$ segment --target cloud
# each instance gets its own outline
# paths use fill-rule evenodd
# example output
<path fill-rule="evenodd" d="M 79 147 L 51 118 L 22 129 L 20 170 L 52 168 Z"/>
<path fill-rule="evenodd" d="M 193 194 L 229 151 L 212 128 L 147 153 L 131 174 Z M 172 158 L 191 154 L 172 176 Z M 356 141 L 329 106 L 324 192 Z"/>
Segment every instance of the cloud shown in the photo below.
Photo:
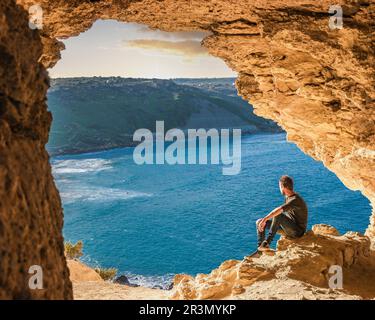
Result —
<path fill-rule="evenodd" d="M 200 41 L 191 40 L 175 41 L 162 40 L 144 39 L 138 39 L 134 40 L 129 40 L 124 42 L 125 46 L 147 50 L 156 50 L 168 54 L 184 56 L 188 58 L 191 58 L 199 56 L 204 56 L 208 55 L 207 49 L 201 46 Z"/>

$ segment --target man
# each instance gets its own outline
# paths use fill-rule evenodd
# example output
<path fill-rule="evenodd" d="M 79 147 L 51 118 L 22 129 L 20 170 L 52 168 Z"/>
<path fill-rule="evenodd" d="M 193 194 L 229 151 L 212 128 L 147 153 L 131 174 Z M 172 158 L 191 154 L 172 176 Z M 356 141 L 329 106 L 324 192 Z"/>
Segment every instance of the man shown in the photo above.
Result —
<path fill-rule="evenodd" d="M 280 192 L 285 196 L 285 203 L 272 211 L 266 216 L 256 222 L 258 238 L 258 250 L 262 251 L 268 249 L 274 237 L 278 231 L 282 230 L 287 237 L 296 238 L 300 237 L 306 232 L 308 214 L 307 205 L 300 195 L 297 194 L 294 190 L 293 181 L 291 177 L 285 175 L 280 178 L 279 183 Z M 265 229 L 269 229 L 269 233 L 267 239 L 265 239 Z"/>

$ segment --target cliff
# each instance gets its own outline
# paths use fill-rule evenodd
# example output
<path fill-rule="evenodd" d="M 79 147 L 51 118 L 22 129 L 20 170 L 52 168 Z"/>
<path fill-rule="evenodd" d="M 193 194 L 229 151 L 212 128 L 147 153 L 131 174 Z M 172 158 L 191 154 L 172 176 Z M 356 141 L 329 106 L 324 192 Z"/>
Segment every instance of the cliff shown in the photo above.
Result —
<path fill-rule="evenodd" d="M 175 287 L 172 299 L 212 299 L 229 297 L 248 298 L 266 298 L 288 299 L 293 297 L 293 292 L 296 299 L 300 298 L 311 299 L 319 295 L 324 299 L 339 298 L 347 298 L 347 295 L 365 298 L 375 298 L 375 287 L 368 284 L 375 283 L 375 254 L 370 248 L 370 243 L 369 239 L 357 233 L 349 232 L 341 236 L 333 227 L 322 225 L 316 225 L 301 238 L 296 240 L 287 239 L 282 237 L 277 244 L 277 249 L 276 253 L 263 254 L 258 258 L 244 257 L 243 261 L 233 260 L 225 261 L 208 275 L 199 274 L 195 277 L 184 275 L 175 276 L 174 283 Z M 343 271 L 343 290 L 329 288 L 329 282 L 333 274 L 331 266 L 340 266 Z"/>

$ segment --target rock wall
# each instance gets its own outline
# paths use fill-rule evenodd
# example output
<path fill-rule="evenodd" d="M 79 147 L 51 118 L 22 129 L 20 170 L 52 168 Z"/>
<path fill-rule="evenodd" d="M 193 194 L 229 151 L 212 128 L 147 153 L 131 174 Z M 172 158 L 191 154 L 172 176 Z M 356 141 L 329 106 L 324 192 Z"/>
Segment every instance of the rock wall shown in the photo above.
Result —
<path fill-rule="evenodd" d="M 22 8 L 16 6 L 14 2 L 9 0 L 1 0 L 0 5 L 0 299 L 67 299 L 73 297 L 64 255 L 63 242 L 61 231 L 63 220 L 60 199 L 52 177 L 47 153 L 44 147 L 47 141 L 51 120 L 45 101 L 46 92 L 48 87 L 48 76 L 44 68 L 38 61 L 43 50 L 38 33 L 28 28 L 28 17 Z M 29 274 L 29 268 L 35 264 L 42 268 L 43 289 L 32 290 L 29 286 L 29 279 L 35 273 Z"/>
<path fill-rule="evenodd" d="M 48 85 L 44 68 L 37 62 L 37 58 L 46 67 L 51 67 L 58 61 L 63 44 L 56 39 L 74 36 L 88 29 L 96 19 L 114 19 L 126 22 L 138 22 L 167 31 L 188 30 L 208 30 L 213 33 L 203 41 L 210 53 L 221 58 L 238 73 L 237 87 L 240 94 L 254 105 L 257 114 L 277 121 L 288 133 L 288 139 L 296 143 L 304 152 L 321 161 L 340 178 L 348 188 L 360 191 L 375 204 L 375 176 L 374 47 L 375 4 L 373 0 L 337 0 L 334 4 L 342 5 L 344 12 L 344 29 L 332 30 L 328 28 L 330 1 L 298 0 L 225 0 L 158 0 L 16 0 L 27 11 L 32 4 L 39 3 L 43 10 L 43 29 L 39 32 L 27 29 L 26 13 L 14 5 L 14 0 L 2 0 L 0 6 L 0 99 L 1 103 L 0 122 L 1 173 L 0 202 L 0 247 L 1 253 L 0 298 L 71 298 L 71 287 L 62 248 L 62 211 L 59 197 L 54 184 L 45 148 L 51 119 L 46 110 L 45 96 Z M 45 269 L 45 291 L 30 291 L 25 285 L 29 264 L 41 264 Z M 374 214 L 366 234 L 375 238 Z"/>

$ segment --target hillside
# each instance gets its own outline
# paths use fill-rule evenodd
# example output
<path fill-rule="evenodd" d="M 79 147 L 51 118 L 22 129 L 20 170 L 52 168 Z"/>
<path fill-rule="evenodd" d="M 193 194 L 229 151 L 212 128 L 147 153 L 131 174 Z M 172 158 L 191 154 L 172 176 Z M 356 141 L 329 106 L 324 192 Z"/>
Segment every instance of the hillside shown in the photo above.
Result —
<path fill-rule="evenodd" d="M 51 87 L 48 93 L 48 101 L 49 109 L 53 115 L 53 122 L 49 142 L 47 148 L 51 155 L 71 153 L 78 153 L 133 145 L 132 138 L 134 131 L 140 128 L 155 130 L 155 121 L 164 119 L 166 129 L 175 128 L 241 128 L 244 133 L 269 132 L 280 132 L 280 128 L 272 122 L 258 117 L 253 114 L 251 105 L 239 97 L 233 84 L 234 79 L 179 79 L 171 80 L 149 79 L 137 79 L 113 77 L 109 78 L 93 77 L 95 78 L 68 78 L 51 80 Z"/>

